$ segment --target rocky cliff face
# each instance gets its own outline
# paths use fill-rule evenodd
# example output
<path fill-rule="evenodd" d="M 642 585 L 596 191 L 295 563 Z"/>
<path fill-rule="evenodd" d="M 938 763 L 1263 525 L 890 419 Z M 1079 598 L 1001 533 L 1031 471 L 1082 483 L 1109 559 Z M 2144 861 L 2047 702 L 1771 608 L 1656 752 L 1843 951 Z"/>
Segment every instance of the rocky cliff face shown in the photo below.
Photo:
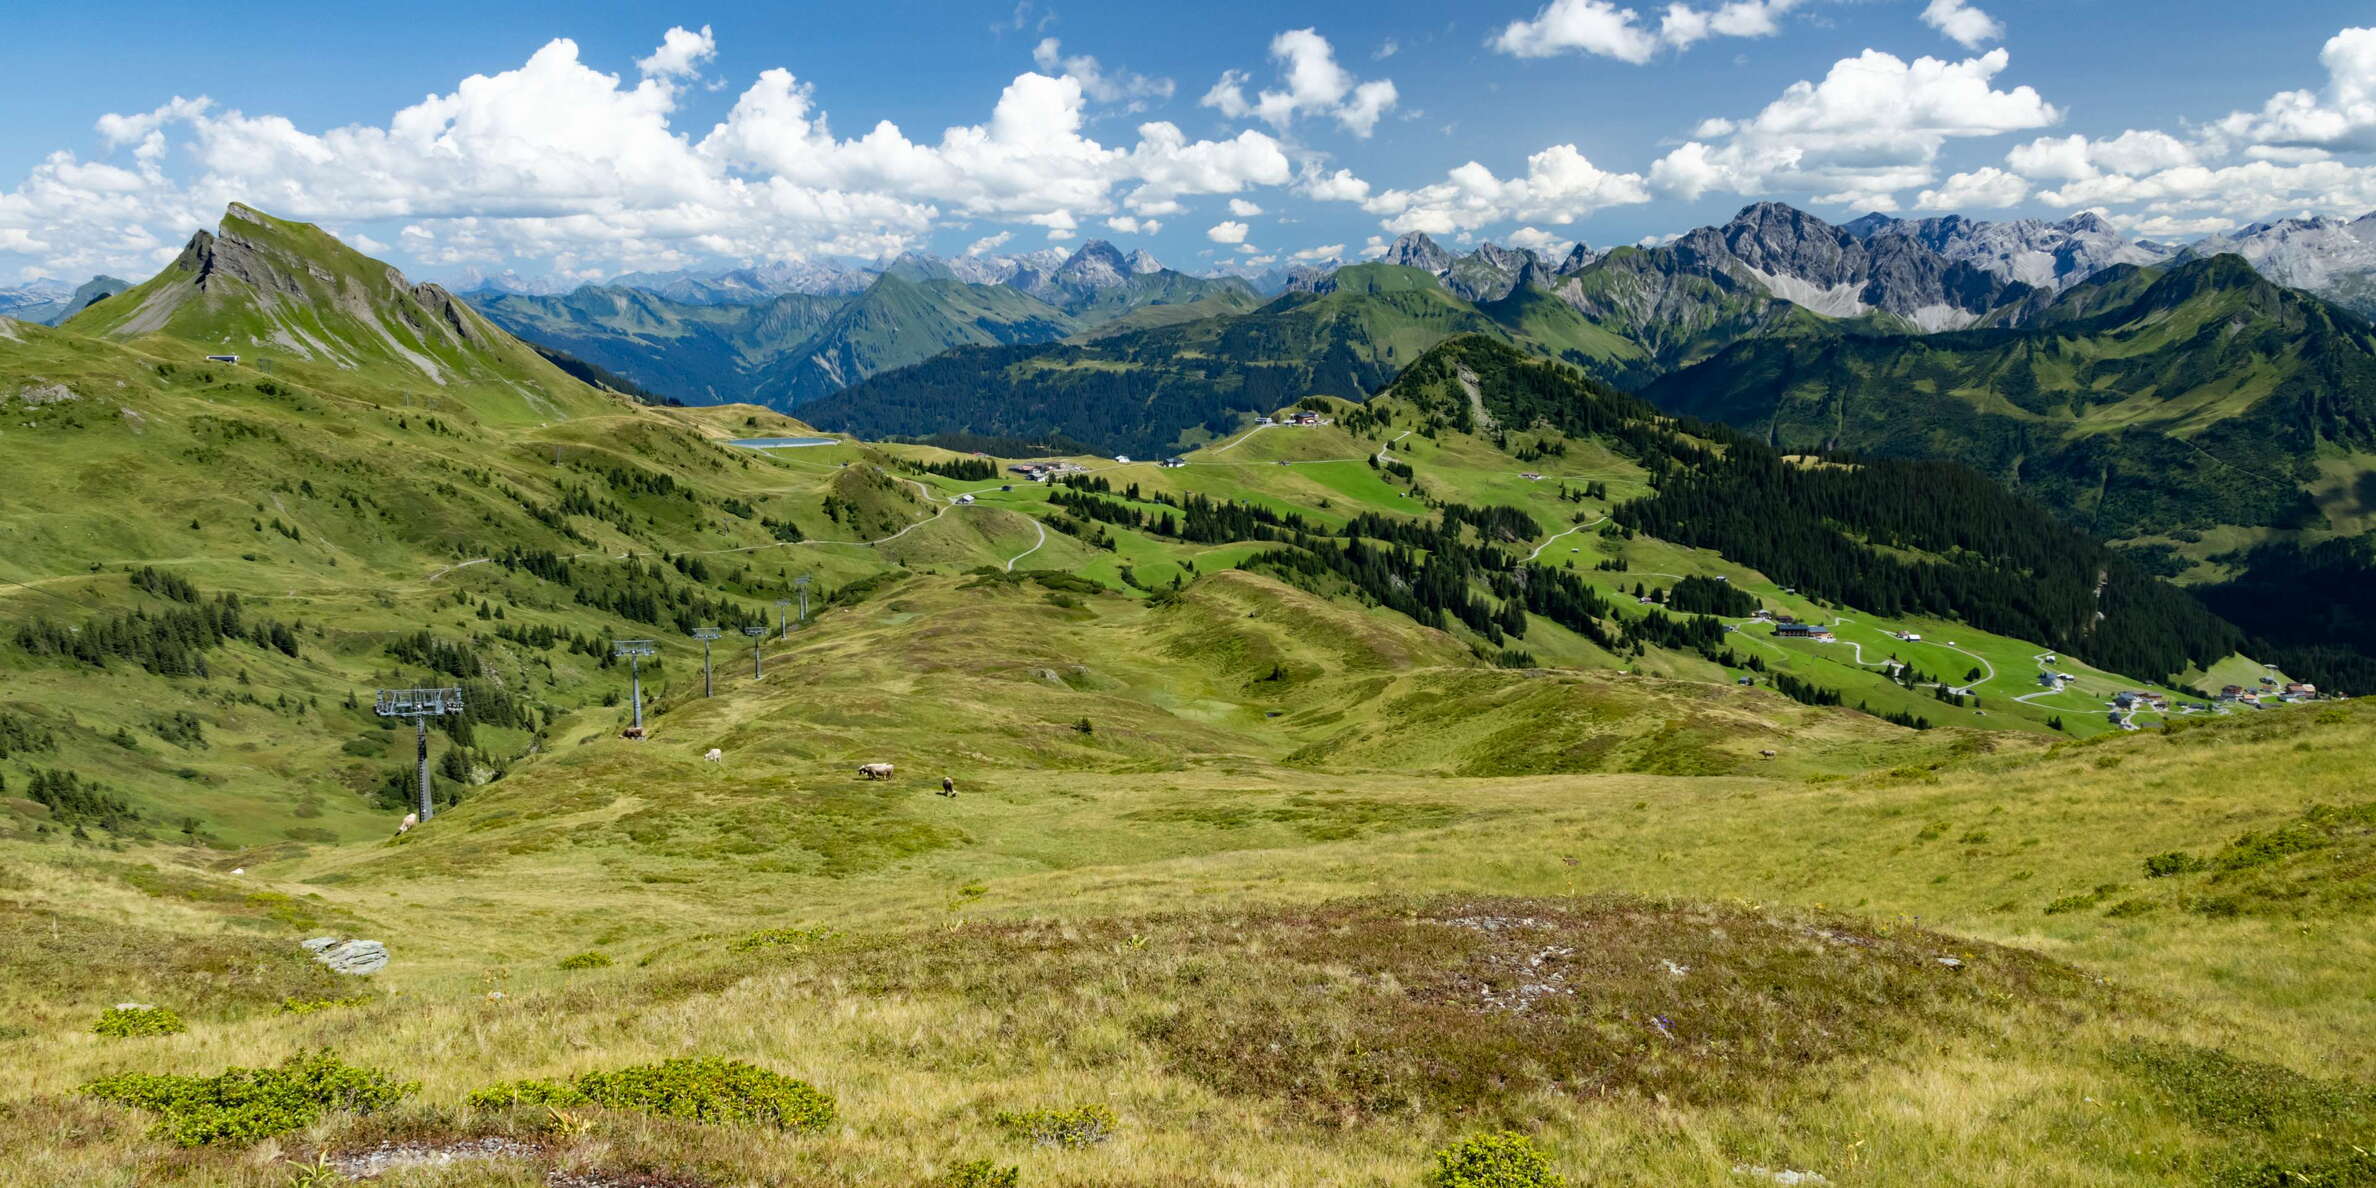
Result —
<path fill-rule="evenodd" d="M 1506 296 L 1522 283 L 1540 283 L 1543 269 L 1532 253 L 1487 242 L 1481 244 L 1474 252 L 1453 262 L 1445 271 L 1443 278 L 1447 287 L 1464 298 L 1474 301 L 1496 301 Z"/>
<path fill-rule="evenodd" d="M 1567 276 L 1580 271 L 1601 259 L 1605 254 L 1594 250 L 1582 242 L 1578 242 L 1569 251 L 1552 269 L 1556 276 Z"/>
<path fill-rule="evenodd" d="M 1681 272 L 1754 284 L 1773 296 L 1829 317 L 1854 317 L 1877 312 L 1898 316 L 1924 332 L 1969 326 L 1998 307 L 2020 298 L 2014 284 L 1967 262 L 1950 259 L 1917 238 L 1880 229 L 1864 237 L 1780 203 L 1756 203 L 1722 226 L 1696 229 L 1667 247 L 1648 250 L 1672 258 Z"/>
<path fill-rule="evenodd" d="M 2055 222 L 2032 219 L 1990 223 L 1955 215 L 1917 220 L 1898 220 L 1871 214 L 1857 221 L 1868 244 L 1906 238 L 1952 261 L 1968 263 L 1998 278 L 2057 293 L 2117 264 L 2151 265 L 2168 259 L 2168 249 L 2132 242 L 2094 212 L 2083 213 Z"/>

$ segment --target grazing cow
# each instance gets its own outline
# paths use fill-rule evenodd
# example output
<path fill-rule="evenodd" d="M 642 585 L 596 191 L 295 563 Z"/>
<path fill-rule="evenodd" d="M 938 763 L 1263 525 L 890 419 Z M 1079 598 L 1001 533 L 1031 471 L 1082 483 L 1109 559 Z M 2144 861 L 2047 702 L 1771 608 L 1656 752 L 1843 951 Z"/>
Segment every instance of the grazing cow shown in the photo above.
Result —
<path fill-rule="evenodd" d="M 949 777 L 944 775 L 941 784 L 941 795 L 949 797 L 955 797 L 957 793 L 953 780 Z"/>
<path fill-rule="evenodd" d="M 857 769 L 860 776 L 868 780 L 881 780 L 888 781 L 893 777 L 894 764 L 882 762 L 863 764 Z"/>
<path fill-rule="evenodd" d="M 717 748 L 711 748 L 705 753 L 703 757 L 706 762 L 714 763 L 718 763 L 722 762 L 723 755 L 721 750 Z"/>
<path fill-rule="evenodd" d="M 400 822 L 397 831 L 398 836 L 408 832 L 419 824 L 418 812 L 410 812 L 405 815 Z"/>

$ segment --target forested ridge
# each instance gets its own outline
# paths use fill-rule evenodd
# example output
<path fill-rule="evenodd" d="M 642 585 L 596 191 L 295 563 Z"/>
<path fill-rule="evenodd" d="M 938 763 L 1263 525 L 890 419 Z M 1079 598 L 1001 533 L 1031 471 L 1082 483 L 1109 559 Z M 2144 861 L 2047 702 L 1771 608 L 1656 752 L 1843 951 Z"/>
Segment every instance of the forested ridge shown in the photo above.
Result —
<path fill-rule="evenodd" d="M 2106 668 L 2165 676 L 2242 648 L 2245 637 L 2188 593 L 2147 574 L 2113 550 L 1967 467 L 1951 463 L 1880 459 L 1791 457 L 1730 428 L 1667 415 L 1638 398 L 1487 339 L 1467 338 L 1446 343 L 1409 368 L 1388 394 L 1460 427 L 1476 428 L 1464 385 L 1474 383 L 1482 406 L 1503 431 L 1546 425 L 1572 435 L 1598 437 L 1648 470 L 1653 492 L 1613 508 L 1612 519 L 1624 529 L 1713 550 L 1808 594 L 1885 615 L 1930 614 L 2079 654 Z"/>

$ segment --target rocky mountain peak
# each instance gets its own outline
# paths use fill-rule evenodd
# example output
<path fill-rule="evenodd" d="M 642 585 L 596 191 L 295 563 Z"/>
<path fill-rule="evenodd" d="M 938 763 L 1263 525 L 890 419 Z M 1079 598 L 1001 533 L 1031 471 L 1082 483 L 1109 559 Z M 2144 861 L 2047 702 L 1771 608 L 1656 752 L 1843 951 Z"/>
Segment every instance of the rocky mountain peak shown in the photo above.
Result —
<path fill-rule="evenodd" d="M 1546 278 L 1533 253 L 1486 242 L 1481 244 L 1471 253 L 1453 262 L 1444 274 L 1445 285 L 1456 293 L 1472 301 L 1493 301 L 1505 297 L 1521 284 L 1542 284 Z"/>
<path fill-rule="evenodd" d="M 2116 229 L 2097 212 L 2091 210 L 2080 212 L 2060 222 L 2057 226 L 2074 234 L 2103 235 L 2118 235 Z"/>
<path fill-rule="evenodd" d="M 1868 238 L 1877 232 L 1899 222 L 1896 218 L 1877 211 L 1867 213 L 1840 226 L 1842 230 L 1860 239 Z"/>
<path fill-rule="evenodd" d="M 1122 284 L 1134 273 L 1130 261 L 1113 243 L 1102 240 L 1092 240 L 1086 243 L 1058 268 L 1053 279 L 1059 284 L 1096 289 Z"/>
<path fill-rule="evenodd" d="M 929 253 L 910 249 L 896 257 L 883 268 L 883 274 L 914 282 L 957 279 L 957 275 L 949 262 Z"/>
<path fill-rule="evenodd" d="M 1455 258 L 1423 232 L 1408 232 L 1397 238 L 1379 259 L 1381 263 L 1419 268 L 1432 273 L 1443 273 L 1451 267 Z"/>
<path fill-rule="evenodd" d="M 1158 259 L 1144 249 L 1139 249 L 1132 252 L 1128 260 L 1129 271 L 1135 275 L 1144 275 L 1162 271 L 1164 267 Z"/>

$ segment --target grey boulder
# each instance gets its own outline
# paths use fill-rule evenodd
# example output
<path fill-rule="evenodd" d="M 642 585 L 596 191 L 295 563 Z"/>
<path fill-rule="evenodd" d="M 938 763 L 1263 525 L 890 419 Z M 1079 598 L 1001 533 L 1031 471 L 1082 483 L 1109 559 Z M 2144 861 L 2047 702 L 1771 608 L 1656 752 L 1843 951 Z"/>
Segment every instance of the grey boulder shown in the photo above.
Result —
<path fill-rule="evenodd" d="M 301 942 L 318 960 L 340 974 L 369 975 L 386 967 L 390 959 L 385 945 L 380 941 L 355 939 L 343 940 L 333 937 L 318 937 Z"/>

